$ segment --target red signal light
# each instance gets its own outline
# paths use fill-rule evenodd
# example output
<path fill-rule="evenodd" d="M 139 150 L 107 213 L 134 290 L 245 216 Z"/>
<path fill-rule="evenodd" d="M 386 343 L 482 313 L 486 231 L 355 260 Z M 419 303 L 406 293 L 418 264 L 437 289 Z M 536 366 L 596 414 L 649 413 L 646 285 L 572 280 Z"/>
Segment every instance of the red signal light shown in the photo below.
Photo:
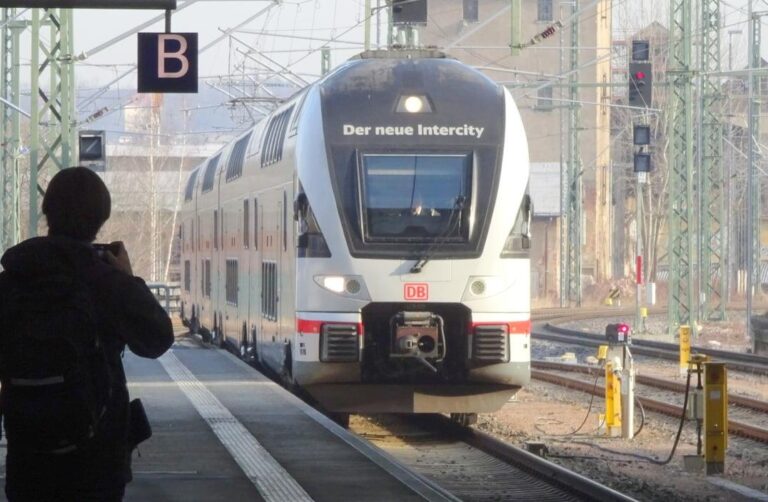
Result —
<path fill-rule="evenodd" d="M 627 333 L 629 330 L 629 326 L 626 324 L 619 324 L 618 329 L 619 332 L 623 333 Z"/>
<path fill-rule="evenodd" d="M 643 79 L 647 76 L 646 75 L 644 72 L 640 71 L 636 73 L 635 76 L 636 79 Z"/>

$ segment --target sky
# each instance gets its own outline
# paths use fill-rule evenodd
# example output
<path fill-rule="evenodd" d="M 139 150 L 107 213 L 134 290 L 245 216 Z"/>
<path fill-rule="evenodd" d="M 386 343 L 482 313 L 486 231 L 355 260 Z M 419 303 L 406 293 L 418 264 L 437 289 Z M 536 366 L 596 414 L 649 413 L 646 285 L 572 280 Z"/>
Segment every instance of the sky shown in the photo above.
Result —
<path fill-rule="evenodd" d="M 306 55 L 306 49 L 316 49 L 325 44 L 322 39 L 327 40 L 337 36 L 340 40 L 357 42 L 357 45 L 336 42 L 331 61 L 336 64 L 361 50 L 363 38 L 363 1 L 349 0 L 297 0 L 281 2 L 242 27 L 240 31 L 232 34 L 242 42 L 223 40 L 200 55 L 200 77 L 229 74 L 239 58 L 231 57 L 230 43 L 233 49 L 247 50 L 249 45 L 301 73 L 316 77 L 320 72 L 320 52 Z M 200 0 L 174 14 L 172 20 L 172 32 L 197 32 L 201 49 L 222 35 L 222 31 L 235 27 L 272 5 L 271 1 L 250 0 L 246 1 Z M 75 53 L 88 53 L 148 20 L 159 15 L 161 11 L 138 11 L 80 10 L 75 12 Z M 77 79 L 82 86 L 107 83 L 129 68 L 136 60 L 136 35 L 132 36 L 86 58 L 77 68 Z M 164 31 L 164 20 L 142 31 Z M 135 73 L 125 79 L 125 83 L 135 83 Z M 282 36 L 256 35 L 260 32 L 267 32 Z M 308 39 L 292 39 L 287 35 L 296 35 Z M 179 0 L 178 6 L 182 8 L 186 1 Z M 295 66 L 290 64 L 300 60 Z"/>
<path fill-rule="evenodd" d="M 200 76 L 229 75 L 237 61 L 229 48 L 244 50 L 248 44 L 287 65 L 301 59 L 292 69 L 308 75 L 310 81 L 320 73 L 319 51 L 306 56 L 306 49 L 316 49 L 325 44 L 321 39 L 339 38 L 332 44 L 332 65 L 338 64 L 361 50 L 363 37 L 363 0 L 280 0 L 279 4 L 245 25 L 235 35 L 241 42 L 224 39 L 201 55 Z M 76 76 L 79 87 L 104 85 L 124 73 L 136 62 L 136 36 L 132 35 L 101 50 L 104 44 L 163 12 L 157 11 L 79 9 L 75 11 L 75 48 L 77 54 L 85 53 L 88 57 L 77 64 Z M 201 48 L 223 34 L 219 31 L 234 27 L 276 2 L 265 0 L 178 0 L 179 10 L 173 15 L 173 32 L 198 32 Z M 614 27 L 617 32 L 634 30 L 655 20 L 667 26 L 669 0 L 613 0 L 616 17 Z M 746 8 L 748 0 L 721 0 L 725 29 L 742 32 L 722 36 L 723 52 L 730 42 L 735 66 L 746 64 L 747 43 Z M 752 0 L 755 10 L 768 10 L 768 0 Z M 135 72 L 120 81 L 122 87 L 135 86 Z M 163 31 L 163 20 L 141 31 Z M 281 37 L 254 34 L 267 31 Z M 768 36 L 764 36 L 765 44 L 764 53 L 768 53 Z M 383 4 L 385 0 L 371 0 L 372 5 Z M 593 0 L 581 0 L 582 6 L 592 4 Z M 28 82 L 28 72 L 23 72 L 23 82 Z M 89 54 L 97 48 L 101 49 L 97 54 Z M 288 34 L 306 38 L 291 38 Z M 371 38 L 376 38 L 375 27 Z"/>

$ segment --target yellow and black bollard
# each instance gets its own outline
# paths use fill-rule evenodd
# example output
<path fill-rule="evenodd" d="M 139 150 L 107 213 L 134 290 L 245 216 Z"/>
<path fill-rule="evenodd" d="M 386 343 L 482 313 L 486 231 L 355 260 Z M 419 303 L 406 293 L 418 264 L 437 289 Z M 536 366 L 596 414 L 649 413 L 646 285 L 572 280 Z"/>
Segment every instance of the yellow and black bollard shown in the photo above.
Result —
<path fill-rule="evenodd" d="M 621 382 L 618 376 L 620 368 L 617 360 L 612 361 L 606 361 L 605 368 L 605 426 L 607 435 L 612 436 L 620 436 L 622 431 L 621 394 Z"/>
<path fill-rule="evenodd" d="M 704 363 L 704 452 L 707 475 L 724 473 L 725 467 L 725 454 L 727 447 L 728 421 L 727 412 L 728 401 L 727 388 L 727 373 L 725 363 Z"/>
<path fill-rule="evenodd" d="M 683 325 L 679 327 L 679 353 L 680 357 L 679 359 L 680 375 L 685 376 L 689 370 L 689 365 L 692 361 L 690 356 L 691 342 L 691 326 Z"/>

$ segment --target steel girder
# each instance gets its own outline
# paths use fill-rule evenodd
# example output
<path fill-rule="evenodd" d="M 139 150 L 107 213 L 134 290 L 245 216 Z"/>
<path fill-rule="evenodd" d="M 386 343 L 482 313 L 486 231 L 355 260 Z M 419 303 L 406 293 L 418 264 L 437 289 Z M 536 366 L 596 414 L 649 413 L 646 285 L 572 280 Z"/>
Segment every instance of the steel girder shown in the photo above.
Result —
<path fill-rule="evenodd" d="M 701 56 L 700 117 L 701 122 L 699 148 L 699 185 L 701 204 L 700 216 L 701 220 L 700 264 L 701 317 L 712 320 L 721 320 L 725 318 L 727 258 L 727 245 L 724 225 L 725 217 L 725 183 L 722 153 L 723 147 L 723 126 L 720 107 L 722 96 L 719 79 L 715 74 L 721 71 L 720 38 L 720 0 L 701 0 Z"/>
<path fill-rule="evenodd" d="M 41 216 L 39 198 L 51 177 L 59 170 L 70 166 L 73 156 L 75 129 L 74 124 L 75 114 L 73 36 L 73 20 L 72 9 L 35 9 L 32 14 L 31 103 L 31 120 L 29 208 L 28 235 L 35 236 L 38 232 L 38 224 Z M 43 31 L 48 32 L 47 40 L 43 39 Z M 47 78 L 47 86 L 43 83 Z"/>
<path fill-rule="evenodd" d="M 693 169 L 693 105 L 692 66 L 692 0 L 670 0 L 670 49 L 668 69 L 668 84 L 671 113 L 669 119 L 669 163 L 668 170 L 670 195 L 668 216 L 669 246 L 668 258 L 669 263 L 668 326 L 671 334 L 675 333 L 680 325 L 690 325 L 695 335 L 697 318 L 696 298 L 694 293 L 695 233 L 694 211 L 695 207 Z"/>

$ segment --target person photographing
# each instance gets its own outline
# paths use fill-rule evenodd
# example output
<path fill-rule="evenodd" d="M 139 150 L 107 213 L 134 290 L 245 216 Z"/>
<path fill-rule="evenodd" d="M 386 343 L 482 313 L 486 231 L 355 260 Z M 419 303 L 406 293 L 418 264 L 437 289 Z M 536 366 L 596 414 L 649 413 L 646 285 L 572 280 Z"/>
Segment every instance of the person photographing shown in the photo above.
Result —
<path fill-rule="evenodd" d="M 2 256 L 0 278 L 0 358 L 0 412 L 7 441 L 5 493 L 10 501 L 122 501 L 126 485 L 131 479 L 131 450 L 151 433 L 139 401 L 130 403 L 122 357 L 126 346 L 138 356 L 156 359 L 172 345 L 174 337 L 170 319 L 141 278 L 133 275 L 130 259 L 123 243 L 93 244 L 99 231 L 111 214 L 111 198 L 106 186 L 95 172 L 79 166 L 60 170 L 51 180 L 41 205 L 48 224 L 48 236 L 31 238 L 13 247 Z"/>

